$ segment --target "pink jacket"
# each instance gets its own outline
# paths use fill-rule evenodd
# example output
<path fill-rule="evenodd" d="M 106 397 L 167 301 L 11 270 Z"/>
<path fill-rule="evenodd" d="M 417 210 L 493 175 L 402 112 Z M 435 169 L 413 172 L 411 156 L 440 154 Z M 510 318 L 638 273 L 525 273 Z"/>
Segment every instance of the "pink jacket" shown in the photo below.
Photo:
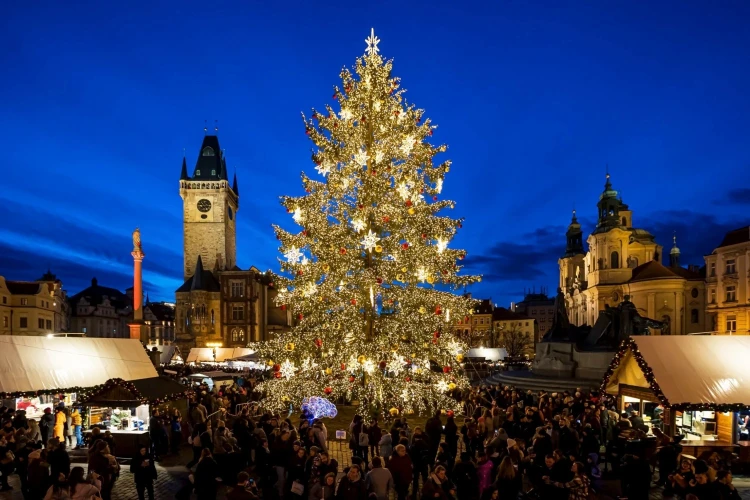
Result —
<path fill-rule="evenodd" d="M 94 485 L 81 483 L 77 484 L 75 490 L 71 492 L 71 500 L 90 500 L 90 498 L 100 492 L 101 485 L 101 481 L 97 479 Z"/>
<path fill-rule="evenodd" d="M 487 460 L 484 464 L 478 465 L 477 470 L 477 474 L 479 481 L 479 489 L 480 495 L 491 485 L 493 481 L 492 477 L 493 467 L 493 461 Z"/>

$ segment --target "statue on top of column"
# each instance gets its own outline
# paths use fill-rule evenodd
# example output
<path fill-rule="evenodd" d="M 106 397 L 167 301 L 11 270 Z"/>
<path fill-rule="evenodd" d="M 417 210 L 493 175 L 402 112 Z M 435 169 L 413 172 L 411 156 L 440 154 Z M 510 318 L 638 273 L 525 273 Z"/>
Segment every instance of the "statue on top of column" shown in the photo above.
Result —
<path fill-rule="evenodd" d="M 141 236 L 139 228 L 137 228 L 133 231 L 132 235 L 133 245 L 133 252 L 136 253 L 143 253 L 141 243 Z"/>

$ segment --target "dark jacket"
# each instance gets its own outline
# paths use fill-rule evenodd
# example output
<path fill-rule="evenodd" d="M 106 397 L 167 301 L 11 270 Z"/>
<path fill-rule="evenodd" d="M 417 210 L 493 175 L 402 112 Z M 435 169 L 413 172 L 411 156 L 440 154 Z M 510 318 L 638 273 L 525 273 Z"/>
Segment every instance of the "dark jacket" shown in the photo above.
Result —
<path fill-rule="evenodd" d="M 194 475 L 195 481 L 194 483 L 196 492 L 199 498 L 203 495 L 209 496 L 213 494 L 214 496 L 218 486 L 216 478 L 221 476 L 218 465 L 212 457 L 202 459 L 198 464 Z"/>
<path fill-rule="evenodd" d="M 407 453 L 403 457 L 398 455 L 398 453 L 394 453 L 388 463 L 388 467 L 394 479 L 394 484 L 396 488 L 408 488 L 412 481 L 412 460 Z"/>
<path fill-rule="evenodd" d="M 242 486 L 236 485 L 226 494 L 226 500 L 258 500 L 258 496 L 257 496 Z"/>
<path fill-rule="evenodd" d="M 355 481 L 351 481 L 347 476 L 341 479 L 336 495 L 336 500 L 367 500 L 367 491 L 364 482 L 361 477 Z"/>
<path fill-rule="evenodd" d="M 139 453 L 131 460 L 130 471 L 134 476 L 135 483 L 138 485 L 147 485 L 152 483 L 158 477 L 153 458 L 148 454 L 144 456 Z M 147 460 L 149 464 L 145 464 Z"/>

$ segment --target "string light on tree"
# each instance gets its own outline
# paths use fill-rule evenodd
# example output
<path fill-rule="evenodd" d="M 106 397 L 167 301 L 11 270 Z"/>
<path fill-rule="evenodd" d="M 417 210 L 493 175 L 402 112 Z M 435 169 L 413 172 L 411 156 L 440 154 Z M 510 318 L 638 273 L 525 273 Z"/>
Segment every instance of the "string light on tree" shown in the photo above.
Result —
<path fill-rule="evenodd" d="M 257 388 L 264 394 L 264 408 L 280 412 L 308 397 L 345 398 L 360 401 L 359 412 L 370 410 L 429 413 L 439 410 L 461 409 L 450 393 L 452 387 L 459 391 L 469 386 L 457 357 L 467 349 L 445 326 L 448 309 L 457 317 L 468 316 L 475 301 L 453 292 L 478 281 L 478 277 L 461 275 L 463 251 L 447 247 L 463 221 L 449 217 L 454 202 L 437 199 L 438 190 L 450 168 L 450 161 L 439 158 L 447 146 L 432 143 L 434 126 L 424 112 L 407 101 L 399 78 L 392 75 L 392 61 L 382 59 L 378 49 L 379 40 L 372 31 L 367 40 L 367 54 L 357 59 L 354 70 L 341 70 L 341 84 L 334 89 L 334 104 L 323 113 L 313 110 L 313 119 L 305 119 L 304 130 L 313 144 L 313 164 L 320 176 L 302 176 L 305 195 L 282 197 L 282 204 L 301 227 L 300 233 L 274 227 L 284 257 L 276 302 L 292 309 L 299 321 L 291 331 L 278 333 L 271 339 L 253 346 L 262 360 L 284 360 L 275 372 L 280 376 L 261 382 Z M 308 359 L 316 368 L 303 370 Z M 284 348 L 290 342 L 296 346 L 292 351 Z M 430 369 L 431 360 L 441 369 Z"/>

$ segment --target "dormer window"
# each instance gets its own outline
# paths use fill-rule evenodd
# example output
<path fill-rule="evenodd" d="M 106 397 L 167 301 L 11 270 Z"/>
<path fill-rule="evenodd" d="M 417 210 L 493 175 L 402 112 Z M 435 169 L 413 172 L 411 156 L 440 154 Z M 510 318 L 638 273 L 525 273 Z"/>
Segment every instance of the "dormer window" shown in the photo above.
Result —
<path fill-rule="evenodd" d="M 215 154 L 214 149 L 208 146 L 204 148 L 202 152 L 202 156 L 215 156 Z"/>
<path fill-rule="evenodd" d="M 200 171 L 199 169 L 195 171 L 195 175 L 198 176 L 200 176 Z"/>
<path fill-rule="evenodd" d="M 211 175 L 214 176 L 216 175 L 216 170 L 214 169 L 211 170 Z"/>

